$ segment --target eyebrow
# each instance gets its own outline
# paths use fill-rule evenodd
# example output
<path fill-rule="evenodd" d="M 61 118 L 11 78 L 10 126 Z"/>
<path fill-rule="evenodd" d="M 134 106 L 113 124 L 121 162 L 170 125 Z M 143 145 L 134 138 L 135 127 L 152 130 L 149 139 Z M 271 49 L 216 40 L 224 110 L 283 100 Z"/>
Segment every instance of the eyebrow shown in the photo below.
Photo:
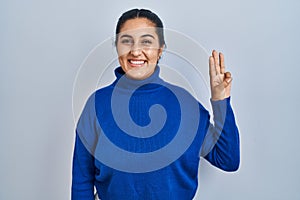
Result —
<path fill-rule="evenodd" d="M 150 37 L 154 39 L 156 38 L 152 35 L 150 34 L 145 34 L 140 37 Z M 125 34 L 120 37 L 121 38 L 128 37 L 132 38 L 132 36 L 127 34 Z"/>
<path fill-rule="evenodd" d="M 120 37 L 121 38 L 128 37 L 132 38 L 132 36 L 125 34 Z"/>
<path fill-rule="evenodd" d="M 152 35 L 150 34 L 146 34 L 141 36 L 142 37 L 150 37 L 154 39 L 156 38 Z"/>

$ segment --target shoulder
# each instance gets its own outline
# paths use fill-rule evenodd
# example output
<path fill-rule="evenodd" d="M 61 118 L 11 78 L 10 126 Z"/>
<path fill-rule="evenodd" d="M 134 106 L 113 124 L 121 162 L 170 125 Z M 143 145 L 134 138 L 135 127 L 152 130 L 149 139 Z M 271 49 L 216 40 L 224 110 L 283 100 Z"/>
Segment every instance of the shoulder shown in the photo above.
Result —
<path fill-rule="evenodd" d="M 194 104 L 196 103 L 199 108 L 200 112 L 207 113 L 207 114 L 209 113 L 206 108 L 202 105 L 202 103 L 198 100 L 188 91 L 184 88 L 177 85 L 172 84 L 167 82 L 165 82 L 165 87 L 166 87 L 172 91 L 176 96 L 178 99 L 182 100 L 182 103 L 187 104 Z"/>
<path fill-rule="evenodd" d="M 112 84 L 96 89 L 94 93 L 92 93 L 96 96 L 101 96 L 106 95 L 112 93 L 113 89 L 114 89 L 114 85 Z"/>

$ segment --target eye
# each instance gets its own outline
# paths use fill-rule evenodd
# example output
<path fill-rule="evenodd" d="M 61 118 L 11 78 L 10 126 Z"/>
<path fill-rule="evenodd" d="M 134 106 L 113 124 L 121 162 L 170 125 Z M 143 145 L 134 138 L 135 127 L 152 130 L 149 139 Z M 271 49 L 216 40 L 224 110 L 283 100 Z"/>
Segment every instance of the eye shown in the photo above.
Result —
<path fill-rule="evenodd" d="M 121 42 L 122 44 L 129 45 L 133 44 L 133 40 L 131 39 L 122 39 Z"/>
<path fill-rule="evenodd" d="M 144 45 L 147 45 L 148 46 L 152 44 L 152 41 L 147 39 L 143 40 L 140 42 Z"/>

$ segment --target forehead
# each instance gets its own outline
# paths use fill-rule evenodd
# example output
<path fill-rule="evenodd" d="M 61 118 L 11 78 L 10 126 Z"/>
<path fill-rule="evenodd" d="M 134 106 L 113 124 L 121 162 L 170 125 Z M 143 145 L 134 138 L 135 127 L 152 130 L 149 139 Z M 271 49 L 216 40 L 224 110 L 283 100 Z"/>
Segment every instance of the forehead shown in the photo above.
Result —
<path fill-rule="evenodd" d="M 149 20 L 145 18 L 134 18 L 136 19 L 131 19 L 126 21 L 122 26 L 120 30 L 120 35 L 127 34 L 133 35 L 140 34 L 149 34 L 156 35 L 156 27 L 154 23 Z"/>

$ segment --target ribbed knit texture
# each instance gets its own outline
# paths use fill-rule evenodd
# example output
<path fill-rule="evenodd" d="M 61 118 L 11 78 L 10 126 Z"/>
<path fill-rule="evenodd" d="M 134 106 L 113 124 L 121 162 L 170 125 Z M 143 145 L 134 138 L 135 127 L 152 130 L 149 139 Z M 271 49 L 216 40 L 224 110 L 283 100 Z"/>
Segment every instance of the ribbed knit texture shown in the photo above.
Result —
<path fill-rule="evenodd" d="M 96 91 L 93 95 L 94 101 L 88 100 L 77 126 L 73 163 L 72 196 L 72 200 L 92 200 L 95 186 L 99 195 L 102 200 L 118 200 L 122 199 L 129 200 L 189 200 L 193 198 L 196 192 L 198 182 L 197 178 L 200 154 L 214 166 L 227 171 L 234 171 L 238 169 L 239 163 L 239 135 L 230 103 L 230 98 L 221 101 L 211 102 L 214 114 L 214 125 L 210 124 L 208 111 L 189 94 L 184 89 L 168 84 L 159 78 L 159 66 L 150 77 L 144 80 L 134 80 L 127 78 L 120 67 L 115 70 L 116 80 L 110 85 Z M 200 118 L 195 137 L 188 149 L 176 160 L 167 166 L 153 171 L 141 173 L 133 173 L 120 171 L 108 166 L 97 158 L 97 150 L 106 153 L 106 148 L 100 145 L 103 133 L 115 145 L 126 151 L 134 153 L 141 153 L 154 152 L 169 144 L 177 134 L 181 121 L 181 107 L 176 95 L 167 88 L 178 91 L 184 98 L 184 102 L 188 104 L 196 102 L 196 106 L 190 109 L 199 109 Z M 164 108 L 167 117 L 163 128 L 156 134 L 150 137 L 142 137 L 144 133 L 140 132 L 141 137 L 136 137 L 128 134 L 118 127 L 111 109 L 111 100 L 113 91 L 119 96 L 131 94 L 129 105 L 130 116 L 135 123 L 140 126 L 146 126 L 152 121 L 148 114 L 151 106 L 158 104 Z M 197 117 L 190 115 L 189 119 L 192 123 Z M 170 155 L 162 155 L 162 159 L 168 159 Z M 117 155 L 107 155 L 112 159 L 117 158 Z M 128 105 L 120 103 L 116 108 Z M 192 134 L 187 127 L 186 134 Z M 151 163 L 137 163 L 142 166 Z M 97 128 L 95 124 L 99 124 L 101 128 Z M 133 88 L 139 88 L 133 92 Z M 96 114 L 92 114 L 93 108 Z M 117 84 L 122 80 L 122 84 Z"/>

